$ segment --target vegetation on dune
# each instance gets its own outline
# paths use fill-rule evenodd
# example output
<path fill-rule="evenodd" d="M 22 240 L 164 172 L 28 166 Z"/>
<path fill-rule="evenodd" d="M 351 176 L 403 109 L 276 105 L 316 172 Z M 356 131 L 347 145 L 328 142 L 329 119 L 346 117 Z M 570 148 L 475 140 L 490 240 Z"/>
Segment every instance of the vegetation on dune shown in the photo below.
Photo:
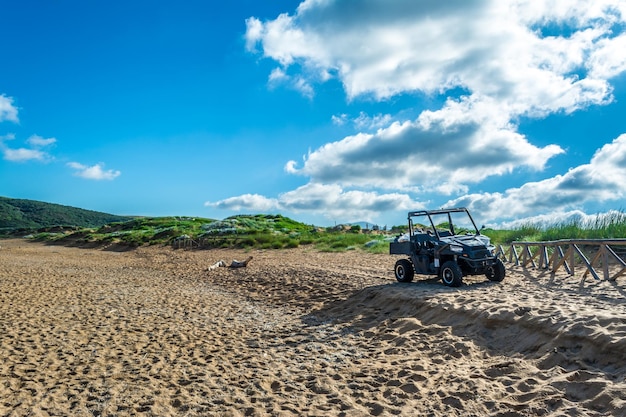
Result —
<path fill-rule="evenodd" d="M 385 236 L 362 233 L 361 227 L 331 228 L 322 228 L 298 222 L 281 215 L 238 215 L 219 221 L 214 222 L 204 227 L 205 232 L 195 236 L 201 246 L 206 247 L 227 247 L 273 249 L 281 249 L 294 248 L 306 245 L 322 251 L 340 251 L 357 248 L 372 251 L 371 244 L 367 245 L 371 240 L 382 241 Z"/>
<path fill-rule="evenodd" d="M 306 244 L 318 250 L 328 252 L 360 249 L 375 253 L 387 253 L 388 247 L 383 235 L 363 233 L 360 227 L 321 228 L 301 223 L 280 215 L 237 215 L 222 220 L 182 217 L 147 217 L 137 218 L 124 222 L 111 223 L 98 228 L 84 228 L 68 230 L 41 231 L 32 235 L 34 239 L 62 244 L 104 246 L 115 244 L 133 247 L 158 244 L 179 247 L 189 246 L 207 248 L 280 249 L 296 248 Z"/>
<path fill-rule="evenodd" d="M 172 245 L 179 247 L 266 249 L 286 249 L 307 246 L 319 251 L 336 252 L 351 250 L 361 250 L 373 253 L 388 253 L 390 240 L 403 231 L 398 228 L 393 233 L 373 232 L 349 225 L 323 228 L 305 224 L 280 215 L 237 215 L 221 220 L 181 217 L 151 217 L 137 218 L 124 222 L 111 223 L 98 228 L 44 232 L 34 235 L 38 239 L 71 243 L 100 245 L 119 244 L 133 247 L 148 244 Z M 593 221 L 572 220 L 547 226 L 527 224 L 515 229 L 505 230 L 484 229 L 483 233 L 491 238 L 494 244 L 506 244 L 517 241 L 542 241 L 568 239 L 626 238 L 626 214 L 618 211 L 610 215 L 599 216 Z"/>
<path fill-rule="evenodd" d="M 317 250 L 329 252 L 352 250 L 362 250 L 372 253 L 388 253 L 390 240 L 406 231 L 406 225 L 393 226 L 389 231 L 367 230 L 356 224 L 324 228 L 302 223 L 281 215 L 238 215 L 219 220 L 185 217 L 123 217 L 64 206 L 28 200 L 19 200 L 0 197 L 0 235 L 11 236 L 30 236 L 36 239 L 62 244 L 104 246 L 115 244 L 133 247 L 149 244 L 171 245 L 175 247 L 284 249 L 308 246 Z M 481 231 L 496 244 L 506 244 L 517 241 L 547 241 L 569 239 L 609 239 L 626 237 L 626 212 L 613 211 L 587 220 L 577 218 L 548 225 L 528 223 L 514 229 L 498 230 L 488 228 Z"/>
<path fill-rule="evenodd" d="M 87 238 L 93 242 L 117 243 L 133 246 L 140 246 L 144 244 L 169 244 L 171 240 L 183 235 L 193 235 L 198 233 L 202 230 L 202 226 L 213 222 L 209 219 L 182 217 L 141 217 L 126 222 L 114 223 L 102 226 L 88 235 Z"/>
<path fill-rule="evenodd" d="M 119 216 L 60 205 L 30 200 L 23 200 L 0 197 L 0 237 L 27 236 L 35 239 L 59 244 L 101 246 L 120 245 L 131 247 L 160 244 L 165 245 L 190 242 L 203 248 L 224 247 L 272 249 L 294 248 L 304 245 L 309 245 L 321 251 L 338 251 L 358 248 L 372 252 L 387 252 L 388 248 L 381 235 L 370 235 L 363 233 L 360 226 L 348 226 L 336 228 L 322 228 L 308 225 L 280 215 L 238 215 L 219 220 L 173 216 L 169 217 L 141 217 Z"/>
<path fill-rule="evenodd" d="M 483 233 L 491 238 L 493 242 L 500 244 L 506 244 L 517 241 L 551 241 L 573 239 L 573 240 L 596 239 L 613 239 L 626 238 L 626 214 L 622 211 L 612 211 L 605 214 L 599 214 L 589 220 L 578 218 L 546 225 L 528 223 L 515 229 L 505 230 L 484 229 Z"/>

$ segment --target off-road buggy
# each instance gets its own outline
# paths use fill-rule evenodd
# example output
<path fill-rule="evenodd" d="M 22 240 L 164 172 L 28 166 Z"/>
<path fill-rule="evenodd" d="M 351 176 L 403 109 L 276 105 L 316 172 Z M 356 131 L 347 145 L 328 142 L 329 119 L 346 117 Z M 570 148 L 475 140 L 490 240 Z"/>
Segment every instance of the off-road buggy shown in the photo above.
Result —
<path fill-rule="evenodd" d="M 408 233 L 397 237 L 390 244 L 390 255 L 408 255 L 408 259 L 399 259 L 395 265 L 395 277 L 400 282 L 412 282 L 414 274 L 429 275 L 437 275 L 446 286 L 457 287 L 461 285 L 463 276 L 484 274 L 491 281 L 502 281 L 505 276 L 505 266 L 496 254 L 495 249 L 488 237 L 481 234 L 468 210 L 464 208 L 455 208 L 429 211 L 422 210 L 408 213 Z"/>

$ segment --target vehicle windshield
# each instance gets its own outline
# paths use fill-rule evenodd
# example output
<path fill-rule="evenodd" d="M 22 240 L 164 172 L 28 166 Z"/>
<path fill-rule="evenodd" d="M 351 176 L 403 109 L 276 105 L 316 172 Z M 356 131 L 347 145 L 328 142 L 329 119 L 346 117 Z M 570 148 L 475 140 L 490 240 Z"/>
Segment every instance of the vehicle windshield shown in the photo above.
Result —
<path fill-rule="evenodd" d="M 468 213 L 464 211 L 455 212 L 431 214 L 432 221 L 435 226 L 440 237 L 455 235 L 474 234 L 478 234 L 478 231 L 472 221 Z M 432 225 L 430 225 L 427 216 L 419 216 L 414 219 L 414 223 L 417 229 L 432 230 Z"/>

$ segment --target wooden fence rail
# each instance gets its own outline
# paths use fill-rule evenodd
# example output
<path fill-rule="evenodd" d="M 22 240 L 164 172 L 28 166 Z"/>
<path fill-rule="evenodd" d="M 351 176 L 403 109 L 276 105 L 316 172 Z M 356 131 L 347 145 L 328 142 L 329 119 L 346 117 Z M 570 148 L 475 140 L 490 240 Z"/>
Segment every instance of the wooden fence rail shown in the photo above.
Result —
<path fill-rule="evenodd" d="M 176 249 L 191 249 L 195 248 L 200 247 L 200 246 L 199 242 L 187 236 L 184 235 L 178 238 L 177 238 L 172 241 L 172 247 Z"/>
<path fill-rule="evenodd" d="M 503 260 L 525 268 L 529 265 L 535 268 L 549 270 L 553 274 L 563 267 L 569 275 L 574 275 L 576 267 L 581 266 L 585 268 L 583 279 L 590 274 L 597 280 L 603 279 L 613 281 L 626 272 L 626 263 L 623 259 L 626 255 L 626 239 L 605 239 L 597 240 L 564 240 L 540 242 L 513 242 L 505 249 L 501 244 L 497 250 Z"/>

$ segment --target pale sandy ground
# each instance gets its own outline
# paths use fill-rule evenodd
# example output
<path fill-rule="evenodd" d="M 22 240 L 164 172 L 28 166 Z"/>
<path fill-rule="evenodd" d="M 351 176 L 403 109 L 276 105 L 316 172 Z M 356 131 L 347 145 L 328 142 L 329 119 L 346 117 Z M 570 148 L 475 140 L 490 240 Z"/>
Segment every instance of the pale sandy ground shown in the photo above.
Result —
<path fill-rule="evenodd" d="M 368 415 L 465 416 L 626 416 L 626 276 L 614 283 L 569 277 L 556 277 L 510 269 L 503 284 L 491 283 L 480 277 L 468 279 L 463 287 L 452 290 L 435 281 L 417 281 L 408 285 L 394 282 L 392 268 L 397 257 L 358 253 L 326 254 L 304 249 L 280 251 L 185 251 L 153 246 L 126 252 L 48 246 L 23 240 L 0 240 L 0 416 L 239 416 L 364 416 Z M 246 269 L 206 268 L 219 260 L 245 259 L 249 254 L 255 257 Z"/>

